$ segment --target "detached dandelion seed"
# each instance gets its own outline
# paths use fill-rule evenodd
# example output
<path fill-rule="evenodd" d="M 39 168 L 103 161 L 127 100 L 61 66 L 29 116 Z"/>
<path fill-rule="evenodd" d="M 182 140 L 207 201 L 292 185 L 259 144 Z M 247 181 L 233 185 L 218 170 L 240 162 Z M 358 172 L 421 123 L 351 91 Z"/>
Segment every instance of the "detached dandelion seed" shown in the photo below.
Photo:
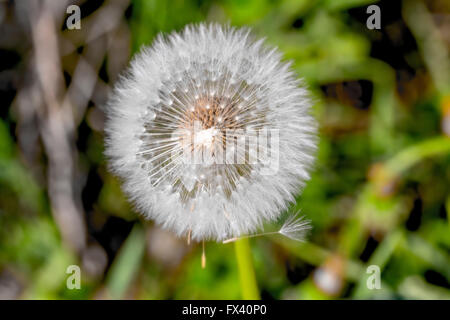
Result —
<path fill-rule="evenodd" d="M 310 221 L 301 216 L 297 213 L 298 214 L 288 216 L 281 228 L 277 231 L 258 233 L 250 235 L 246 235 L 238 237 L 234 237 L 229 239 L 223 240 L 223 243 L 229 243 L 244 238 L 248 238 L 264 236 L 269 235 L 279 234 L 289 238 L 293 240 L 301 242 L 305 239 L 307 234 L 311 229 Z"/>
<path fill-rule="evenodd" d="M 122 180 L 124 190 L 139 212 L 163 227 L 185 237 L 190 241 L 223 240 L 253 233 L 265 222 L 275 221 L 299 192 L 309 178 L 309 170 L 313 162 L 316 145 L 316 122 L 310 114 L 310 100 L 303 84 L 290 69 L 290 64 L 282 61 L 282 56 L 276 48 L 268 48 L 262 40 L 254 40 L 247 29 L 200 24 L 196 26 L 187 26 L 182 32 L 158 37 L 151 47 L 144 48 L 133 60 L 129 69 L 116 86 L 107 106 L 106 141 L 106 152 L 111 168 Z M 281 229 L 280 233 L 296 240 L 303 226 L 296 220 Z"/>
<path fill-rule="evenodd" d="M 283 225 L 279 231 L 280 234 L 285 236 L 293 240 L 300 241 L 304 240 L 307 233 L 311 228 L 309 220 L 307 220 L 302 216 L 297 215 L 292 215 L 285 221 Z"/>
<path fill-rule="evenodd" d="M 205 247 L 205 243 L 206 242 L 202 241 L 202 249 L 201 262 L 201 266 L 203 270 L 206 266 L 206 258 Z"/>

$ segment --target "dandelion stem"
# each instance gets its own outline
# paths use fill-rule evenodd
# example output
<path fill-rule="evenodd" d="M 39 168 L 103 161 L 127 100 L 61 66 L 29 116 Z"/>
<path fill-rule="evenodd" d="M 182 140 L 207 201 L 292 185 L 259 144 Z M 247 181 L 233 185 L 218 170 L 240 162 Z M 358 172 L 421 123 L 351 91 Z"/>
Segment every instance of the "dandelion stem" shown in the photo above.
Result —
<path fill-rule="evenodd" d="M 242 298 L 245 300 L 256 300 L 260 299 L 259 291 L 257 285 L 253 264 L 251 255 L 251 251 L 249 242 L 248 238 L 243 238 L 245 239 L 240 239 L 235 242 L 235 248 L 240 278 Z"/>

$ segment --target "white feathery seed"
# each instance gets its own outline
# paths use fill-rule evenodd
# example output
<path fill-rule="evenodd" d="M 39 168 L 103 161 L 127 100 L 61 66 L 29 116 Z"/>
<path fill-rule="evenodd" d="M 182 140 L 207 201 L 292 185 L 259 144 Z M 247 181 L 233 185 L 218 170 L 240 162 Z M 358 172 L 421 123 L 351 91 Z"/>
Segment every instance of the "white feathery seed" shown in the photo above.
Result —
<path fill-rule="evenodd" d="M 279 230 L 275 231 L 265 232 L 248 235 L 242 235 L 239 237 L 230 238 L 222 241 L 224 243 L 228 243 L 233 242 L 240 239 L 246 238 L 250 238 L 263 236 L 279 234 L 296 241 L 303 242 L 311 228 L 310 221 L 305 219 L 304 216 L 300 216 L 298 212 L 296 214 L 292 214 L 288 216 Z"/>
<path fill-rule="evenodd" d="M 296 215 L 289 216 L 283 224 L 278 233 L 293 240 L 298 241 L 304 241 L 306 235 L 311 228 L 310 221 L 305 219 L 303 216 Z"/>
<path fill-rule="evenodd" d="M 310 99 L 302 81 L 298 80 L 277 49 L 265 46 L 264 40 L 253 40 L 249 29 L 238 29 L 212 24 L 188 25 L 182 32 L 158 37 L 150 47 L 145 47 L 134 57 L 130 67 L 117 84 L 107 106 L 106 139 L 106 154 L 113 172 L 121 178 L 124 190 L 139 212 L 180 236 L 187 236 L 195 240 L 223 240 L 255 232 L 263 223 L 276 220 L 300 191 L 308 179 L 316 143 L 316 122 L 310 114 Z M 295 231 L 287 225 L 285 229 L 287 236 Z"/>

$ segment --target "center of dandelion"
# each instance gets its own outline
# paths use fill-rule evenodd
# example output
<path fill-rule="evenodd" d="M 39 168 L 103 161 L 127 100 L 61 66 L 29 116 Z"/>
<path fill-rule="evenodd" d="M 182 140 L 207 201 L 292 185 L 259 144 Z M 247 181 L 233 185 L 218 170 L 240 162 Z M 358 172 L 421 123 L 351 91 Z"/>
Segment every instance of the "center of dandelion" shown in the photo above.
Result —
<path fill-rule="evenodd" d="M 208 147 L 210 148 L 212 145 L 214 141 L 214 139 L 218 131 L 216 128 L 212 127 L 212 128 L 207 129 L 196 132 L 194 130 L 194 144 L 197 145 Z"/>
<path fill-rule="evenodd" d="M 250 151 L 256 154 L 256 150 L 249 150 L 254 146 L 242 147 L 246 135 L 249 130 L 258 130 L 266 125 L 266 113 L 268 106 L 260 87 L 254 84 L 249 84 L 242 80 L 232 79 L 231 73 L 224 73 L 221 78 L 214 79 L 206 70 L 202 81 L 195 78 L 181 78 L 176 84 L 164 83 L 159 93 L 159 101 L 154 104 L 144 124 L 144 132 L 141 137 L 142 147 L 138 155 L 143 163 L 142 167 L 148 171 L 150 183 L 154 186 L 166 185 L 168 191 L 178 194 L 183 202 L 188 203 L 190 199 L 194 199 L 202 192 L 210 195 L 221 194 L 229 198 L 239 184 L 251 177 L 255 164 L 248 161 Z M 237 147 L 241 143 L 241 148 Z"/>

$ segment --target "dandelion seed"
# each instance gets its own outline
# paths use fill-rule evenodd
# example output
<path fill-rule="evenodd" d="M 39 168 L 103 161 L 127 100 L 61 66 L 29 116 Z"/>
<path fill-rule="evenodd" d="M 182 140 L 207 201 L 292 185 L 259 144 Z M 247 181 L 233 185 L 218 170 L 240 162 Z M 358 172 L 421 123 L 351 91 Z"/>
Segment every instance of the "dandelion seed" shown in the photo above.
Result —
<path fill-rule="evenodd" d="M 203 270 L 206 266 L 206 260 L 205 247 L 205 243 L 206 242 L 202 241 L 202 248 L 201 265 Z"/>
<path fill-rule="evenodd" d="M 245 238 L 250 238 L 278 234 L 282 235 L 296 241 L 300 241 L 301 242 L 305 240 L 307 234 L 311 229 L 310 221 L 301 216 L 297 213 L 288 217 L 281 227 L 278 231 L 258 233 L 250 235 L 246 235 L 239 237 L 235 237 L 227 239 L 221 242 L 225 244 L 229 243 Z"/>
<path fill-rule="evenodd" d="M 307 91 L 277 50 L 264 46 L 262 41 L 254 41 L 248 29 L 237 29 L 213 24 L 201 25 L 187 26 L 181 33 L 158 37 L 151 47 L 144 48 L 133 60 L 129 69 L 116 86 L 106 108 L 106 152 L 112 171 L 122 179 L 123 189 L 138 211 L 161 226 L 193 241 L 212 240 L 220 241 L 254 232 L 266 222 L 275 220 L 295 197 L 308 180 L 316 146 L 316 122 L 309 113 L 311 104 Z M 269 132 L 270 139 L 266 145 L 243 147 L 239 145 L 251 139 L 236 139 L 248 128 L 259 133 Z M 294 239 L 299 239 L 301 227 L 293 222 L 279 232 Z M 275 165 L 267 160 L 276 159 Z"/>
<path fill-rule="evenodd" d="M 299 214 L 290 216 L 285 222 L 279 231 L 279 233 L 293 240 L 299 241 L 303 241 L 308 232 L 311 228 L 310 221 L 305 219 L 303 216 L 299 216 Z"/>

